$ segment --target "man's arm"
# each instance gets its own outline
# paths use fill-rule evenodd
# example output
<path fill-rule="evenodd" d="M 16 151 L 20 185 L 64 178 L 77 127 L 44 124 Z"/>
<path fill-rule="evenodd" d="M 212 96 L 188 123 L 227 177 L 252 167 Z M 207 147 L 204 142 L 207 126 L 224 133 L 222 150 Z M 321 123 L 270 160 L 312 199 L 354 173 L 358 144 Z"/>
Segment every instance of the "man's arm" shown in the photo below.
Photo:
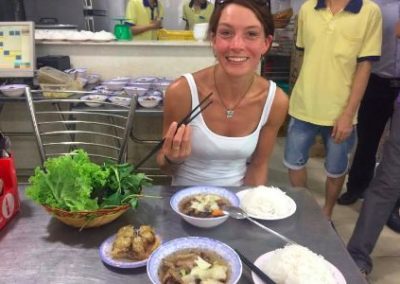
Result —
<path fill-rule="evenodd" d="M 162 25 L 163 10 L 164 9 L 160 8 L 161 12 L 157 17 L 157 18 L 150 22 L 149 24 L 145 25 L 137 25 L 137 17 L 139 12 L 140 14 L 140 8 L 138 11 L 138 9 L 135 5 L 136 2 L 132 1 L 128 1 L 125 13 L 125 17 L 128 21 L 128 22 L 132 24 L 131 30 L 133 35 L 137 35 L 151 30 L 159 29 Z"/>
<path fill-rule="evenodd" d="M 161 20 L 154 20 L 148 25 L 133 25 L 131 28 L 133 35 L 137 35 L 143 33 L 147 31 L 153 30 L 161 28 Z"/>
<path fill-rule="evenodd" d="M 358 110 L 361 101 L 364 95 L 371 71 L 372 63 L 369 61 L 362 61 L 357 64 L 350 95 L 346 107 L 336 121 L 333 128 L 332 135 L 336 143 L 340 143 L 344 141 L 351 134 L 353 127 L 353 120 Z"/>

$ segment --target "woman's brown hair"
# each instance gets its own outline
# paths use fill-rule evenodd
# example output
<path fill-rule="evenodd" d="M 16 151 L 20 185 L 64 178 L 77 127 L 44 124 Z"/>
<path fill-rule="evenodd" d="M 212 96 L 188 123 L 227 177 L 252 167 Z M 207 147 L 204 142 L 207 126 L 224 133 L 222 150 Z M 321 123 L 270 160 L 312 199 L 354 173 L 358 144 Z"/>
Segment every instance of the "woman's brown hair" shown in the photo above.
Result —
<path fill-rule="evenodd" d="M 259 0 L 216 0 L 215 6 L 209 22 L 208 35 L 210 39 L 216 32 L 222 12 L 225 7 L 230 4 L 236 4 L 250 9 L 261 23 L 264 29 L 265 38 L 274 34 L 274 25 L 272 16 L 270 10 L 265 1 Z"/>

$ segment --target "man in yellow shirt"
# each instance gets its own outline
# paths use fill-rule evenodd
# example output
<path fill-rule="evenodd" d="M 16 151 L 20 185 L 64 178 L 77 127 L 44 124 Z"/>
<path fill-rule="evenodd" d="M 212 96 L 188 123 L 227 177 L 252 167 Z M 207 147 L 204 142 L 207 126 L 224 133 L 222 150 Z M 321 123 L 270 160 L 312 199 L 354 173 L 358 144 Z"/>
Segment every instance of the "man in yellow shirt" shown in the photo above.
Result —
<path fill-rule="evenodd" d="M 191 0 L 186 2 L 183 6 L 183 20 L 186 21 L 186 30 L 193 30 L 194 25 L 198 23 L 208 23 L 212 13 L 214 9 L 214 5 L 208 1 L 206 0 Z"/>
<path fill-rule="evenodd" d="M 289 170 L 289 176 L 292 186 L 307 187 L 307 174 L 305 166 L 309 157 L 309 151 L 315 140 L 317 133 L 322 136 L 326 148 L 325 169 L 327 174 L 325 200 L 323 211 L 326 216 L 331 219 L 333 208 L 343 185 L 349 164 L 349 157 L 355 141 L 355 133 L 354 126 L 357 121 L 356 114 L 367 84 L 371 69 L 371 62 L 379 59 L 381 50 L 382 34 L 382 19 L 379 7 L 372 0 L 308 0 L 302 6 L 299 13 L 297 39 L 296 46 L 304 51 L 304 58 L 299 77 L 291 94 L 289 112 L 291 118 L 288 129 L 288 134 L 286 142 L 284 162 Z"/>
<path fill-rule="evenodd" d="M 157 0 L 129 0 L 126 8 L 126 12 L 125 17 L 132 26 L 131 28 L 134 40 L 157 40 L 157 32 L 162 26 L 162 21 L 164 14 L 164 9 L 162 4 Z"/>

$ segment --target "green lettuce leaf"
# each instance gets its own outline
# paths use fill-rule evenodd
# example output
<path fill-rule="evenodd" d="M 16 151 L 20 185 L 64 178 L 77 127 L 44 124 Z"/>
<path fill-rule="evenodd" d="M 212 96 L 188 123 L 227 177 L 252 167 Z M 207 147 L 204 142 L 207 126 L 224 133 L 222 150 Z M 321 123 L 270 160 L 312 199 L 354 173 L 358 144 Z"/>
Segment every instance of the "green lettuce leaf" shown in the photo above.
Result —
<path fill-rule="evenodd" d="M 82 150 L 77 150 L 68 155 L 48 159 L 44 164 L 44 170 L 39 168 L 35 168 L 35 175 L 29 179 L 30 185 L 26 190 L 26 195 L 36 202 L 50 207 L 63 209 L 69 211 L 92 210 L 100 208 L 96 199 L 90 198 L 94 187 L 101 187 L 105 185 L 109 173 L 90 161 L 88 155 Z"/>

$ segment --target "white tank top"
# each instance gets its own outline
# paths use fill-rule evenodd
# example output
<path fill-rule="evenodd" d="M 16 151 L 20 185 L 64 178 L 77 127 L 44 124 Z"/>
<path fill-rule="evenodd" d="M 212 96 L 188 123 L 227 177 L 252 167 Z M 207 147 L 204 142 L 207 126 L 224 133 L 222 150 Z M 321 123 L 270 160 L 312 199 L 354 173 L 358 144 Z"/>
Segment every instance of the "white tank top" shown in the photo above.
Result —
<path fill-rule="evenodd" d="M 202 114 L 198 115 L 191 123 L 192 131 L 192 153 L 178 169 L 172 179 L 172 185 L 178 186 L 201 185 L 226 186 L 241 186 L 247 169 L 247 163 L 256 148 L 260 131 L 267 121 L 275 95 L 276 85 L 273 81 L 270 81 L 270 86 L 268 95 L 259 124 L 254 132 L 246 136 L 240 137 L 230 137 L 219 135 L 211 131 L 205 123 Z M 192 102 L 192 109 L 196 107 L 199 103 L 197 87 L 192 74 L 183 74 L 190 87 Z"/>

